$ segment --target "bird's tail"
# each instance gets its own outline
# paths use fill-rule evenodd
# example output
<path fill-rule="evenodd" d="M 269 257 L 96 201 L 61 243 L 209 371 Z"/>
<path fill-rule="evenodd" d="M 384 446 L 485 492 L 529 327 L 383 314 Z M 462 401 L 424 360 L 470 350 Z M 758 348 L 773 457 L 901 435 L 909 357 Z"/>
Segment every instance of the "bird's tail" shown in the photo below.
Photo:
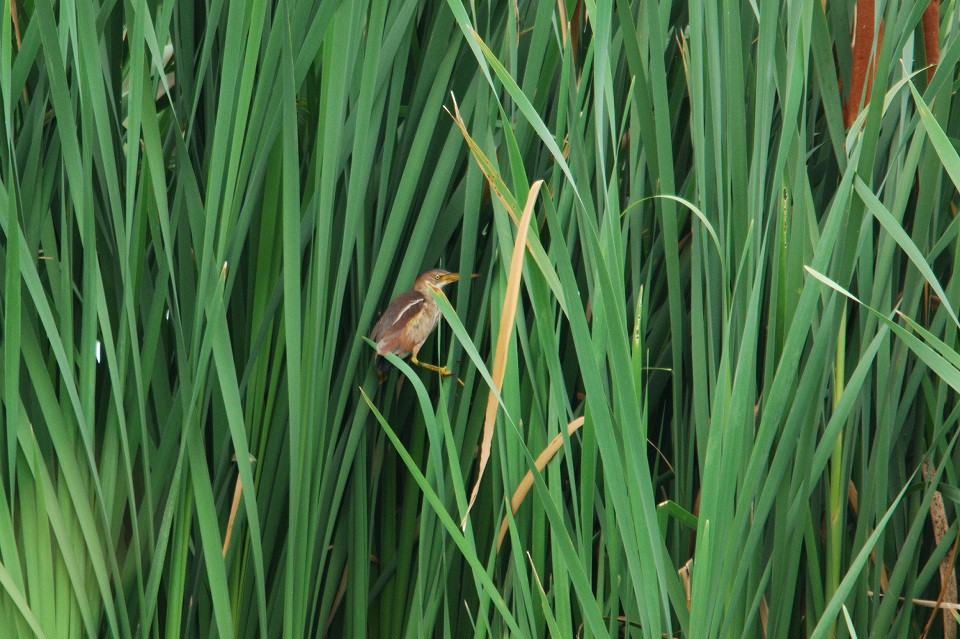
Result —
<path fill-rule="evenodd" d="M 376 368 L 377 372 L 382 374 L 388 372 L 392 368 L 392 364 L 383 356 L 377 358 Z"/>

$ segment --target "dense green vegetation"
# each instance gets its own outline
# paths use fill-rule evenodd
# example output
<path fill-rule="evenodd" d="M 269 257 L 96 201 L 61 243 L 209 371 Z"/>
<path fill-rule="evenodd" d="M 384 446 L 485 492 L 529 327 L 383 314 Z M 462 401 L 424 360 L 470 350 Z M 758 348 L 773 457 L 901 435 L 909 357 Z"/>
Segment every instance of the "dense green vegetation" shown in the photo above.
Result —
<path fill-rule="evenodd" d="M 651 637 L 952 636 L 950 619 L 919 600 L 957 602 L 952 568 L 960 498 L 958 308 L 960 103 L 954 99 L 960 50 L 957 6 L 909 2 L 799 1 L 560 0 L 556 2 L 433 0 L 15 0 L 0 8 L 0 272 L 0 614 L 5 636 Z M 445 319 L 420 356 L 457 372 L 448 378 L 403 365 L 379 386 L 365 336 L 392 295 L 433 266 L 469 274 L 440 299 Z M 547 448 L 536 472 L 509 508 L 514 491 Z"/>

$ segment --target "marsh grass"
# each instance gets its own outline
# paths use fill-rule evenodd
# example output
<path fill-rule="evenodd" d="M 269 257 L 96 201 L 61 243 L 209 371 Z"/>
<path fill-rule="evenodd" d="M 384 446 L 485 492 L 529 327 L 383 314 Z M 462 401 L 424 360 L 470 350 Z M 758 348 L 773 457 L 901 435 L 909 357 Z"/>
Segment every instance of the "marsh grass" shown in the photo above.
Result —
<path fill-rule="evenodd" d="M 920 23 L 926 3 L 877 2 L 884 35 L 871 55 L 876 75 L 850 128 L 844 121 L 853 66 L 853 3 L 608 0 L 520 2 L 394 0 L 235 2 L 26 0 L 0 8 L 0 92 L 4 122 L 0 155 L 0 300 L 3 314 L 0 443 L 0 616 L 16 636 L 718 637 L 943 636 L 942 618 L 913 600 L 942 601 L 941 561 L 952 560 L 957 533 L 960 361 L 957 345 L 959 124 L 954 94 L 960 48 L 955 2 L 940 4 L 939 63 L 927 76 Z M 445 319 L 420 356 L 457 371 L 445 380 L 400 362 L 386 384 L 377 385 L 366 335 L 390 297 L 435 266 L 470 274 L 439 300 Z M 935 535 L 930 517 L 948 522 Z"/>

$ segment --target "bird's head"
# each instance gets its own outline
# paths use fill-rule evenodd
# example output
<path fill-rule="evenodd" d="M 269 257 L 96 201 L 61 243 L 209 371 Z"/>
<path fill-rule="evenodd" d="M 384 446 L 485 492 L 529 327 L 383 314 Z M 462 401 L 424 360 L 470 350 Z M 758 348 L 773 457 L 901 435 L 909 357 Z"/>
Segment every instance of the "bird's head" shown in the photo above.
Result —
<path fill-rule="evenodd" d="M 460 278 L 459 274 L 446 271 L 442 269 L 433 269 L 425 272 L 418 276 L 414 288 L 418 290 L 428 287 L 439 290 L 445 286 L 456 281 Z"/>

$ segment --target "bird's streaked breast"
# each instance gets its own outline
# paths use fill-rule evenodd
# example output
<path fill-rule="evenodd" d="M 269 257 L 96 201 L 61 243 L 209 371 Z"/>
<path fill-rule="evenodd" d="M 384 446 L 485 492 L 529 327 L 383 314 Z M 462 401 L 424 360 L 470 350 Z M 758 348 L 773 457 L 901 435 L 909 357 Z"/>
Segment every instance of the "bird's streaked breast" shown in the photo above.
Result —
<path fill-rule="evenodd" d="M 419 310 L 416 316 L 411 319 L 410 324 L 410 334 L 417 344 L 422 344 L 434 329 L 438 323 L 440 312 L 436 304 L 425 304 Z"/>

